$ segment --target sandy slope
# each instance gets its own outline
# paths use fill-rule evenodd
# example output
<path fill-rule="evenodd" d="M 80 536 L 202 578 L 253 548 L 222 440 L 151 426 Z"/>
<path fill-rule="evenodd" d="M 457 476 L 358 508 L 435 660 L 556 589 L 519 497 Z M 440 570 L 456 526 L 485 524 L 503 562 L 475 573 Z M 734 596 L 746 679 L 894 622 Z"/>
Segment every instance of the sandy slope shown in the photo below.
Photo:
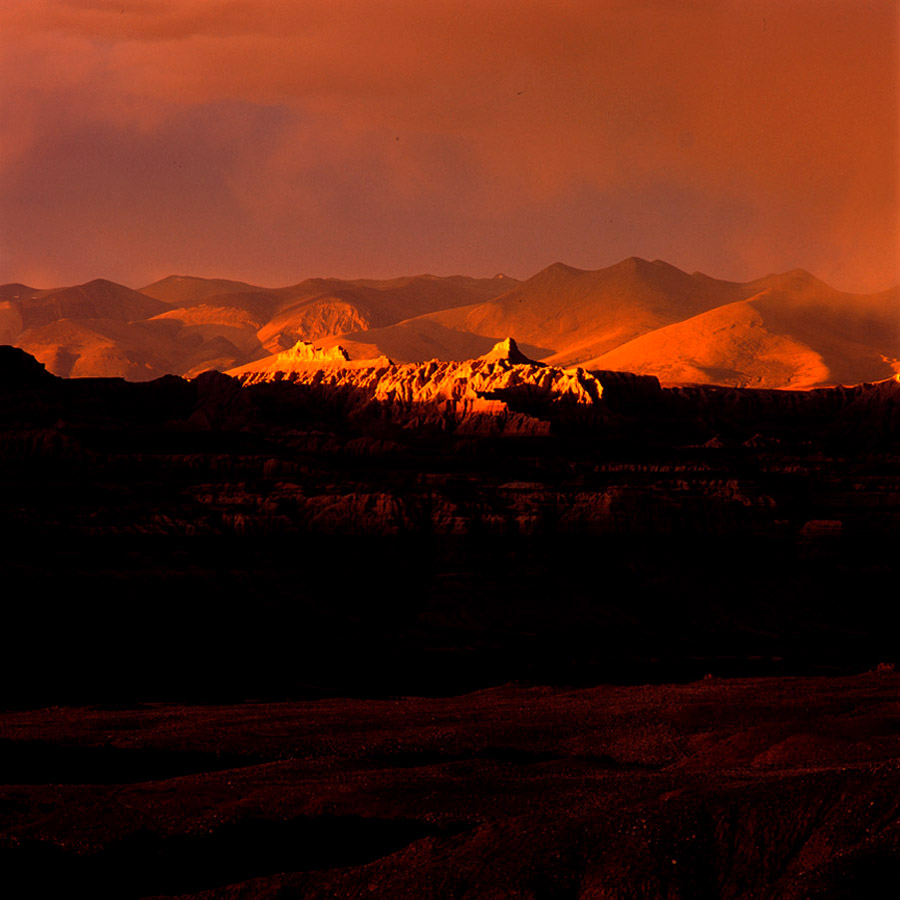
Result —
<path fill-rule="evenodd" d="M 875 381 L 892 376 L 900 351 L 900 290 L 871 295 L 855 295 L 838 292 L 800 271 L 763 279 L 748 286 L 762 288 L 745 300 L 729 304 L 642 336 L 584 363 L 587 368 L 609 368 L 656 375 L 662 380 L 673 383 L 695 382 L 770 388 L 806 388 L 821 384 Z"/>

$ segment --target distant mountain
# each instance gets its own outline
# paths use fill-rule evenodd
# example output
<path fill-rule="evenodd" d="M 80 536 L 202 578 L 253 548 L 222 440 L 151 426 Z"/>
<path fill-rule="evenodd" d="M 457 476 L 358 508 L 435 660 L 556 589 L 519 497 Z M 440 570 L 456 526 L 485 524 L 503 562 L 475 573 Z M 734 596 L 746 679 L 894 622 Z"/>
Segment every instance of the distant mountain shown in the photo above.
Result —
<path fill-rule="evenodd" d="M 460 276 L 442 277 L 424 275 L 383 281 L 362 280 L 312 279 L 279 291 L 283 299 L 277 312 L 259 334 L 261 342 L 272 352 L 289 348 L 299 340 L 310 340 L 385 327 L 410 318 L 491 300 L 519 282 L 506 277 L 477 279 Z"/>
<path fill-rule="evenodd" d="M 106 376 L 145 381 L 168 373 L 192 376 L 209 369 L 229 369 L 292 346 L 299 340 L 316 339 L 352 330 L 393 324 L 403 318 L 489 299 L 519 282 L 510 278 L 477 279 L 457 276 L 443 278 L 428 275 L 380 281 L 366 280 L 311 279 L 289 287 L 271 289 L 231 280 L 171 276 L 137 291 L 103 280 L 68 288 L 40 291 L 18 283 L 0 287 L 0 342 L 13 344 L 31 352 L 55 374 L 63 376 Z"/>
<path fill-rule="evenodd" d="M 302 340 L 329 350 L 341 345 L 353 361 L 386 356 L 396 362 L 472 359 L 486 353 L 498 341 L 513 335 L 526 355 L 551 365 L 649 373 L 669 383 L 712 383 L 779 388 L 881 380 L 900 368 L 900 288 L 872 295 L 844 294 L 799 269 L 740 284 L 685 272 L 665 262 L 632 258 L 593 272 L 556 263 L 523 282 L 504 276 L 485 279 L 423 275 L 384 280 L 309 279 L 288 287 L 266 288 L 235 280 L 171 276 L 137 291 L 101 279 L 70 288 L 39 290 L 17 283 L 0 287 L 0 341 L 27 349 L 58 376 L 104 375 L 144 380 L 168 373 L 192 376 L 209 369 L 230 370 L 259 361 L 263 369 Z"/>
<path fill-rule="evenodd" d="M 1 289 L 4 300 L 12 305 L 20 314 L 23 330 L 36 328 L 64 319 L 101 318 L 124 322 L 146 319 L 165 309 L 165 304 L 151 297 L 105 279 L 98 279 L 79 286 L 35 291 L 20 285 L 9 285 Z M 20 289 L 10 296 L 10 288 Z"/>
<path fill-rule="evenodd" d="M 595 356 L 634 337 L 738 298 L 738 285 L 701 276 L 691 276 L 662 261 L 650 262 L 633 257 L 616 265 L 596 271 L 584 271 L 557 263 L 539 273 L 501 297 L 475 307 L 433 316 L 441 325 L 466 332 L 488 336 L 512 334 L 522 343 L 548 348 L 542 359 L 553 364 L 570 364 Z"/>
<path fill-rule="evenodd" d="M 141 293 L 160 300 L 173 307 L 190 306 L 202 302 L 211 296 L 260 292 L 268 289 L 243 282 L 225 279 L 210 279 L 191 276 L 171 275 L 140 289 Z"/>
<path fill-rule="evenodd" d="M 467 358 L 505 336 L 514 335 L 527 351 L 549 363 L 565 365 L 588 359 L 644 333 L 738 298 L 741 286 L 700 276 L 691 276 L 666 263 L 631 258 L 609 268 L 590 272 L 556 263 L 503 294 L 482 303 L 451 310 L 444 310 L 402 323 L 374 336 L 379 349 L 399 359 L 415 360 L 430 346 L 438 358 Z M 348 339 L 366 343 L 367 335 L 350 334 Z"/>
<path fill-rule="evenodd" d="M 107 280 L 98 279 L 82 285 L 48 290 L 34 290 L 21 285 L 10 285 L 0 289 L 0 339 L 18 346 L 33 354 L 56 375 L 117 375 L 135 380 L 155 377 L 168 371 L 176 361 L 163 340 L 161 345 L 141 329 L 140 324 L 167 308 L 161 301 Z"/>
<path fill-rule="evenodd" d="M 849 384 L 887 379 L 896 371 L 900 349 L 900 288 L 872 295 L 854 295 L 837 291 L 800 269 L 781 275 L 769 276 L 744 286 L 748 297 L 643 335 L 583 363 L 587 368 L 616 369 L 654 375 L 669 383 L 707 383 L 765 388 L 807 388 L 824 384 Z"/>
<path fill-rule="evenodd" d="M 633 258 L 599 271 L 582 271 L 557 263 L 488 302 L 413 318 L 382 329 L 371 329 L 322 341 L 325 346 L 338 342 L 354 357 L 384 354 L 397 361 L 415 361 L 428 358 L 463 359 L 483 353 L 495 340 L 513 334 L 530 356 L 554 365 L 579 365 L 588 369 L 620 370 L 655 375 L 670 383 L 706 383 L 784 388 L 877 380 L 889 377 L 897 368 L 900 355 L 900 288 L 868 296 L 839 292 L 800 269 L 743 283 L 718 280 L 700 273 L 688 274 L 664 262 Z"/>

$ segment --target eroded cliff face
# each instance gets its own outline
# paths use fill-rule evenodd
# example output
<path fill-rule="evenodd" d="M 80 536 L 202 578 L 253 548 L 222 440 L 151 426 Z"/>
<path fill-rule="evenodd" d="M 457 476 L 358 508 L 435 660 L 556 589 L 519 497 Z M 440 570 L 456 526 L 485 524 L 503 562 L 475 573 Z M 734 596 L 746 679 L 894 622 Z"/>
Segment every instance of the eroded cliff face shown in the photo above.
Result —
<path fill-rule="evenodd" d="M 513 341 L 504 341 L 483 357 L 471 361 L 394 365 L 385 360 L 359 364 L 305 344 L 279 355 L 279 367 L 232 376 L 210 371 L 190 381 L 172 376 L 139 385 L 116 379 L 58 379 L 17 349 L 0 356 L 8 374 L 0 398 L 0 455 L 6 466 L 7 521 L 26 530 L 80 534 L 405 535 L 512 537 L 576 535 L 762 536 L 806 545 L 828 535 L 887 534 L 900 525 L 895 461 L 900 447 L 900 381 L 797 393 L 702 387 L 663 390 L 655 379 L 540 365 L 522 356 Z"/>
<path fill-rule="evenodd" d="M 109 608 L 153 609 L 165 643 L 175 621 L 194 609 L 201 642 L 227 596 L 241 624 L 258 599 L 297 613 L 299 624 L 360 597 L 360 603 L 321 627 L 343 648 L 347 630 L 358 634 L 361 654 L 375 632 L 408 638 L 401 675 L 422 669 L 419 648 L 468 647 L 492 678 L 519 677 L 534 660 L 551 659 L 582 672 L 618 653 L 621 639 L 642 659 L 745 657 L 806 659 L 871 660 L 872 648 L 893 647 L 896 628 L 886 627 L 884 600 L 896 592 L 895 536 L 900 525 L 900 381 L 813 392 L 775 392 L 706 388 L 664 390 L 653 380 L 510 361 L 511 344 L 491 359 L 401 367 L 297 360 L 297 373 L 247 383 L 218 372 L 137 384 L 118 379 L 60 379 L 17 350 L 0 353 L 0 515 L 8 536 L 0 551 L 9 597 L 28 597 L 9 633 L 27 634 L 45 626 L 44 602 L 58 618 L 57 639 L 46 656 L 70 661 L 65 678 L 84 661 L 72 657 L 71 633 L 106 635 L 67 597 L 84 595 Z M 306 673 L 345 653 L 326 645 Z M 374 584 L 392 585 L 389 604 L 372 602 Z M 474 670 L 461 649 L 453 681 Z M 435 678 L 443 684 L 446 655 L 435 649 Z M 848 598 L 853 598 L 854 630 L 844 631 Z M 410 618 L 398 632 L 391 609 Z M 101 687 L 109 678 L 105 666 L 93 674 Z"/>
<path fill-rule="evenodd" d="M 549 434 L 553 418 L 599 418 L 602 414 L 601 400 L 603 388 L 599 380 L 584 369 L 547 366 L 524 357 L 513 339 L 507 338 L 482 357 L 465 361 L 437 361 L 396 365 L 386 358 L 350 362 L 340 347 L 322 350 L 303 342 L 269 360 L 231 371 L 244 386 L 284 382 L 305 388 L 319 400 L 343 406 L 351 417 L 372 411 L 373 404 L 396 424 L 412 429 L 431 424 L 445 431 L 481 434 Z"/>

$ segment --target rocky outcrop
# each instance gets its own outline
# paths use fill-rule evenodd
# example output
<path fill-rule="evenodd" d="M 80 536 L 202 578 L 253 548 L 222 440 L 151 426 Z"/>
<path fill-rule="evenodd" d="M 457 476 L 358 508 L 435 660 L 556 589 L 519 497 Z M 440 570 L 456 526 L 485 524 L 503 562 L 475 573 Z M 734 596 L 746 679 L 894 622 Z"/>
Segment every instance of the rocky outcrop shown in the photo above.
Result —
<path fill-rule="evenodd" d="M 395 365 L 385 358 L 350 362 L 340 347 L 324 351 L 302 342 L 265 365 L 251 364 L 232 372 L 245 387 L 281 381 L 300 386 L 320 399 L 345 406 L 349 415 L 358 416 L 374 404 L 395 423 L 405 427 L 438 426 L 441 430 L 465 433 L 549 433 L 553 420 L 589 411 L 599 415 L 603 387 L 595 376 L 578 367 L 564 368 L 543 365 L 524 356 L 512 338 L 507 338 L 482 357 L 465 361 L 438 361 Z"/>
<path fill-rule="evenodd" d="M 299 340 L 293 347 L 277 355 L 277 362 L 289 367 L 296 363 L 323 362 L 343 362 L 349 359 L 347 353 L 339 346 L 328 348 L 320 348 L 310 342 Z"/>
<path fill-rule="evenodd" d="M 535 364 L 522 355 L 513 341 L 505 341 L 483 357 L 467 361 L 399 365 L 320 358 L 308 346 L 293 354 L 294 372 L 251 372 L 241 379 L 210 371 L 190 381 L 174 376 L 137 384 L 118 379 L 62 379 L 49 374 L 32 358 L 11 347 L 0 352 L 0 489 L 7 517 L 23 530 L 67 529 L 76 534 L 167 532 L 187 534 L 410 534 L 487 536 L 640 535 L 764 536 L 775 541 L 799 539 L 807 556 L 837 529 L 847 540 L 895 532 L 900 523 L 896 462 L 900 440 L 900 380 L 800 393 L 702 387 L 662 390 L 654 379 Z M 831 532 L 807 523 L 828 521 Z M 540 440 L 484 440 L 498 436 Z"/>
<path fill-rule="evenodd" d="M 506 339 L 497 343 L 488 353 L 481 356 L 480 360 L 488 362 L 496 362 L 503 361 L 514 364 L 535 365 L 545 365 L 528 358 L 519 349 L 515 340 L 508 336 Z"/>

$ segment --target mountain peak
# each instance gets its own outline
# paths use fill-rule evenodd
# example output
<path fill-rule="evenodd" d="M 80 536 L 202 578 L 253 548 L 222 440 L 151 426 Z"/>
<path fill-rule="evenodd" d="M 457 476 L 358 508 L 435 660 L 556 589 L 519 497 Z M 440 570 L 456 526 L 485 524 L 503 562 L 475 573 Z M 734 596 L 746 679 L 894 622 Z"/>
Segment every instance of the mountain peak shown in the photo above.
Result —
<path fill-rule="evenodd" d="M 611 267 L 613 270 L 624 273 L 645 274 L 675 268 L 660 260 L 652 262 L 637 256 L 631 256 L 626 258 L 619 263 Z"/>
<path fill-rule="evenodd" d="M 481 361 L 491 362 L 506 361 L 514 364 L 543 365 L 532 360 L 526 356 L 520 351 L 516 342 L 513 338 L 508 337 L 499 342 L 486 354 L 480 357 Z"/>
<path fill-rule="evenodd" d="M 787 283 L 812 283 L 820 281 L 816 277 L 806 270 L 801 268 L 796 268 L 785 272 L 776 274 L 776 277 Z"/>
<path fill-rule="evenodd" d="M 137 293 L 130 288 L 117 282 L 112 281 L 104 278 L 96 278 L 74 287 L 74 289 L 79 289 L 91 292 L 101 291 L 110 292 L 119 292 L 126 291 L 132 293 Z"/>
<path fill-rule="evenodd" d="M 831 289 L 828 285 L 806 270 L 801 268 L 796 268 L 789 271 L 778 273 L 773 273 L 752 283 L 763 283 L 768 287 L 780 290 L 801 290 L 805 288 Z"/>
<path fill-rule="evenodd" d="M 558 261 L 548 266 L 542 271 L 546 272 L 550 272 L 570 274 L 580 274 L 585 271 Z"/>
<path fill-rule="evenodd" d="M 202 282 L 216 280 L 197 276 L 177 274 L 171 274 L 153 283 L 156 284 L 163 284 L 185 282 Z"/>

